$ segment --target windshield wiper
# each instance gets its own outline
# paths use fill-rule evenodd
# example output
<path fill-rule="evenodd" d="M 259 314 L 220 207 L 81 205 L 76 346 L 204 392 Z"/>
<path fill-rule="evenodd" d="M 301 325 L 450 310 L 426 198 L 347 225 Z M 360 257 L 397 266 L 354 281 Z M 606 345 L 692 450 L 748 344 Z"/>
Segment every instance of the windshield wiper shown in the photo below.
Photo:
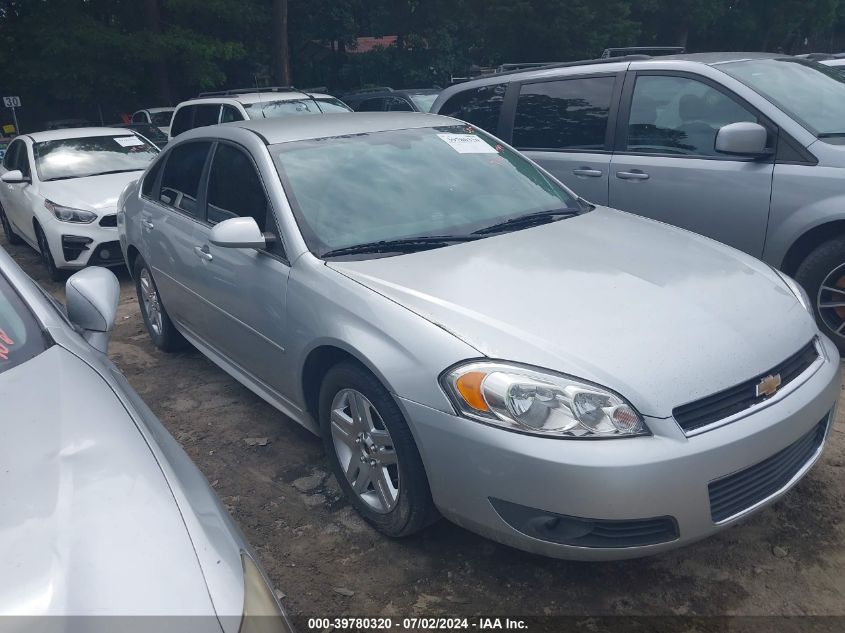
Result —
<path fill-rule="evenodd" d="M 473 232 L 473 235 L 482 235 L 507 231 L 512 229 L 525 228 L 551 222 L 580 214 L 580 210 L 572 208 L 562 208 L 556 209 L 541 211 L 520 216 L 479 229 Z"/>
<path fill-rule="evenodd" d="M 417 237 L 388 240 L 384 240 L 356 245 L 330 250 L 322 254 L 322 258 L 348 255 L 375 253 L 406 253 L 444 247 L 451 244 L 475 240 L 479 238 L 472 236 L 421 236 Z"/>

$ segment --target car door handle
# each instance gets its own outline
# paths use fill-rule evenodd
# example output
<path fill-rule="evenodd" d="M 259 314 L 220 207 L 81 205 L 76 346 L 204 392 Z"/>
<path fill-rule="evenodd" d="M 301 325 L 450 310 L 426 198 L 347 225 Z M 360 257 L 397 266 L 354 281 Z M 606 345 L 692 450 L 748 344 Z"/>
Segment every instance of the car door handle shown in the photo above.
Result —
<path fill-rule="evenodd" d="M 146 219 L 142 219 L 141 222 L 143 227 L 148 230 L 152 230 L 154 227 L 154 225 L 150 220 Z"/>
<path fill-rule="evenodd" d="M 646 180 L 650 178 L 649 174 L 646 173 L 639 170 L 634 170 L 630 171 L 620 171 L 616 173 L 617 178 L 624 180 L 628 180 L 641 181 Z"/>
<path fill-rule="evenodd" d="M 213 261 L 213 255 L 209 251 L 208 245 L 201 246 L 203 247 L 197 246 L 194 247 L 194 252 L 202 259 L 209 261 Z"/>
<path fill-rule="evenodd" d="M 572 174 L 579 177 L 589 177 L 593 178 L 602 177 L 603 173 L 602 171 L 588 168 L 584 167 L 586 168 L 573 169 Z"/>

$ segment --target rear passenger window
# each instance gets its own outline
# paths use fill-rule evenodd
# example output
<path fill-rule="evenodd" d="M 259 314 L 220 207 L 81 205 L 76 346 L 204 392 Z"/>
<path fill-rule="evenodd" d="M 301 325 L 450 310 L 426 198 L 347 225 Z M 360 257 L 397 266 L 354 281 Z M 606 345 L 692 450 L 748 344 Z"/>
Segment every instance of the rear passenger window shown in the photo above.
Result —
<path fill-rule="evenodd" d="M 413 111 L 413 109 L 409 103 L 405 99 L 397 97 L 391 97 L 387 99 L 387 111 Z"/>
<path fill-rule="evenodd" d="M 231 122 L 244 120 L 244 118 L 241 114 L 235 107 L 228 105 L 222 105 L 222 112 L 220 120 L 221 123 Z"/>
<path fill-rule="evenodd" d="M 242 151 L 221 142 L 215 152 L 209 176 L 207 201 L 208 205 L 207 218 L 210 225 L 235 217 L 254 217 L 262 232 L 267 230 L 268 202 L 261 180 L 250 157 Z"/>
<path fill-rule="evenodd" d="M 363 112 L 378 112 L 383 111 L 384 103 L 384 98 L 373 98 L 362 101 L 356 109 L 356 111 Z"/>
<path fill-rule="evenodd" d="M 195 106 L 196 108 L 192 127 L 195 128 L 206 126 L 214 125 L 219 122 L 220 112 L 221 106 L 218 104 L 205 104 Z"/>
<path fill-rule="evenodd" d="M 171 137 L 174 137 L 192 128 L 191 125 L 194 108 L 194 106 L 185 106 L 177 110 L 173 118 L 171 126 Z"/>
<path fill-rule="evenodd" d="M 615 77 L 596 77 L 527 84 L 521 87 L 515 116 L 512 142 L 515 147 L 522 149 L 565 149 L 604 150 L 610 107 Z"/>
<path fill-rule="evenodd" d="M 497 132 L 499 116 L 507 85 L 503 84 L 498 84 L 467 90 L 454 95 L 439 109 L 439 114 L 456 118 L 469 122 L 493 134 Z"/>
<path fill-rule="evenodd" d="M 200 180 L 211 143 L 207 142 L 189 142 L 173 149 L 167 158 L 162 177 L 159 198 L 162 203 L 195 217 L 197 216 L 197 202 Z"/>
<path fill-rule="evenodd" d="M 158 160 L 151 168 L 143 180 L 141 190 L 141 195 L 148 198 L 152 197 L 155 182 L 164 162 L 163 160 Z"/>

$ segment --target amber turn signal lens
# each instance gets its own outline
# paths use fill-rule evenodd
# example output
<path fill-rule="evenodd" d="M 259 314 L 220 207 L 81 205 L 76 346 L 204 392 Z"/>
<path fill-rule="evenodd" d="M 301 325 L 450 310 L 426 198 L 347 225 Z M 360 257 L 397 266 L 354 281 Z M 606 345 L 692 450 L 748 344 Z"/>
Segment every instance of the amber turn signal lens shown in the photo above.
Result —
<path fill-rule="evenodd" d="M 455 385 L 456 389 L 467 404 L 475 410 L 489 412 L 489 407 L 483 397 L 481 387 L 483 381 L 487 374 L 483 372 L 472 371 L 462 375 L 456 380 Z"/>

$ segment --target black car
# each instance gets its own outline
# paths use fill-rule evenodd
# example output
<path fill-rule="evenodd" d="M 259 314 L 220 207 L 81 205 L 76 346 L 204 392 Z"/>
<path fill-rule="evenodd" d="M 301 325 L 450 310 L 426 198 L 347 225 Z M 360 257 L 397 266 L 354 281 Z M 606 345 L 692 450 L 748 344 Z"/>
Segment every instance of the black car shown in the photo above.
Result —
<path fill-rule="evenodd" d="M 441 89 L 437 88 L 429 89 L 407 89 L 397 90 L 387 87 L 358 90 L 344 95 L 340 99 L 357 112 L 402 111 L 429 112 Z"/>
<path fill-rule="evenodd" d="M 168 136 L 162 132 L 160 128 L 149 123 L 122 123 L 109 126 L 112 127 L 122 128 L 134 131 L 147 139 L 153 144 L 160 149 L 164 147 L 168 142 Z"/>

